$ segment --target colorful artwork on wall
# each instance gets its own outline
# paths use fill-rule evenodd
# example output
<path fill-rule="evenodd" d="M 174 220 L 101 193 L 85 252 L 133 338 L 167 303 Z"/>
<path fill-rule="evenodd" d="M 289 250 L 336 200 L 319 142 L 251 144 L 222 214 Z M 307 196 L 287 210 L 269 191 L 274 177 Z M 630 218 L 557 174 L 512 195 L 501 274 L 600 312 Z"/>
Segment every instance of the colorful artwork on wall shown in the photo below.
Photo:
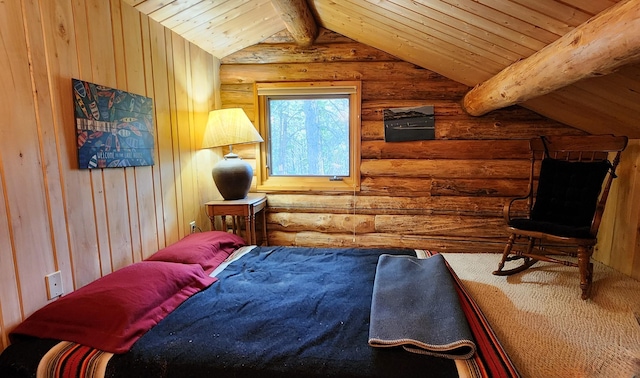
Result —
<path fill-rule="evenodd" d="M 383 115 L 384 119 L 385 137 L 385 142 L 415 141 L 418 140 L 430 140 L 435 139 L 435 123 L 434 108 L 431 104 L 426 106 L 384 109 Z"/>
<path fill-rule="evenodd" d="M 154 142 L 153 103 L 152 98 L 72 78 L 75 113 L 79 168 L 84 169 L 142 166 L 154 165 Z"/>

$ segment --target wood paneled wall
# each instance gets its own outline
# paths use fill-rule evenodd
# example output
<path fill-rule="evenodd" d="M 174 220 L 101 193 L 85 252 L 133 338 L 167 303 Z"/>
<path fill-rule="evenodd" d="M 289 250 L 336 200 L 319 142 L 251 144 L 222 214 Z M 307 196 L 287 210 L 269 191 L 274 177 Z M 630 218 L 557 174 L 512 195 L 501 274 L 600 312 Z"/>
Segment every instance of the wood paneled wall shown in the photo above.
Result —
<path fill-rule="evenodd" d="M 502 252 L 506 236 L 501 210 L 506 199 L 526 193 L 528 173 L 528 138 L 541 135 L 580 135 L 585 133 L 517 106 L 492 112 L 482 117 L 470 117 L 460 108 L 461 99 L 470 88 L 338 34 L 324 31 L 311 48 L 303 49 L 295 45 L 286 33 L 279 33 L 257 45 L 244 49 L 220 60 L 222 107 L 242 107 L 252 119 L 256 120 L 253 86 L 254 82 L 284 81 L 362 80 L 362 120 L 361 191 L 357 193 L 330 194 L 324 193 L 268 193 L 268 236 L 270 244 L 317 246 L 387 246 L 419 248 L 451 252 Z M 384 143 L 383 108 L 430 105 L 435 105 L 436 140 L 396 143 Z M 242 151 L 246 160 L 255 158 L 255 149 L 249 148 Z"/>
<path fill-rule="evenodd" d="M 606 206 L 598 236 L 598 240 L 593 257 L 611 267 L 640 281 L 640 139 L 630 140 L 622 156 L 617 172 L 618 177 L 614 182 Z"/>
<path fill-rule="evenodd" d="M 0 3 L 0 34 L 3 47 L 0 51 L 0 82 L 3 98 L 0 102 L 0 252 L 0 351 L 8 345 L 7 334 L 17 323 L 48 302 L 44 275 L 61 270 L 66 294 L 114 270 L 140 260 L 185 235 L 192 219 L 202 228 L 209 224 L 201 205 L 213 185 L 208 173 L 216 154 L 197 150 L 197 136 L 206 121 L 208 111 L 219 105 L 218 60 L 118 0 L 13 0 Z M 76 78 L 153 97 L 156 133 L 155 165 L 150 167 L 78 170 L 71 78 Z"/>

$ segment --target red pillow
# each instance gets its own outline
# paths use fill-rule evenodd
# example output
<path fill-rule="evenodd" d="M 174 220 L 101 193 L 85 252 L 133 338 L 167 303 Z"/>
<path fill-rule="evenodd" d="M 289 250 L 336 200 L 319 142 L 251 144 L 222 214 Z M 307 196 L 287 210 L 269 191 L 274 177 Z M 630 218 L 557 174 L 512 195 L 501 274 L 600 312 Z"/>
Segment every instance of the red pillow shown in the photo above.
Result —
<path fill-rule="evenodd" d="M 212 284 L 217 279 L 207 276 L 200 265 L 147 261 L 142 261 L 118 270 L 99 279 L 45 306 L 34 313 L 12 331 L 11 336 L 19 334 L 70 341 L 113 353 L 122 353 L 128 351 L 137 340 L 189 297 Z"/>
<path fill-rule="evenodd" d="M 175 243 L 160 250 L 147 259 L 149 261 L 161 261 L 191 264 L 200 264 L 206 273 L 210 273 L 217 267 L 234 251 L 238 248 L 247 244 L 241 237 L 237 235 L 221 231 L 209 231 L 205 232 L 191 234 Z"/>

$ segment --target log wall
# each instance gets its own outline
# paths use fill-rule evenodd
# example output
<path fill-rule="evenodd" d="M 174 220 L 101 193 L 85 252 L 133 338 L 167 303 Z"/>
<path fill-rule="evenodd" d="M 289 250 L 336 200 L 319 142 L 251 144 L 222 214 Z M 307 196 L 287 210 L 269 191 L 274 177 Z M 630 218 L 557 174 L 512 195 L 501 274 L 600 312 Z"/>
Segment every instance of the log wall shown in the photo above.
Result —
<path fill-rule="evenodd" d="M 270 244 L 316 246 L 387 246 L 429 249 L 446 252 L 500 252 L 506 239 L 501 208 L 507 198 L 526 193 L 528 174 L 528 138 L 540 135 L 579 135 L 585 133 L 517 106 L 492 112 L 482 117 L 471 117 L 462 110 L 461 101 L 468 87 L 337 34 L 323 30 L 313 46 L 306 49 L 299 47 L 283 32 L 261 43 L 221 59 L 221 99 L 223 107 L 242 107 L 253 120 L 257 117 L 252 84 L 256 82 L 289 81 L 362 80 L 361 190 L 356 193 L 268 193 L 268 236 Z M 384 142 L 383 108 L 435 105 L 436 140 L 395 143 Z M 255 162 L 255 148 L 242 149 L 242 157 Z"/>

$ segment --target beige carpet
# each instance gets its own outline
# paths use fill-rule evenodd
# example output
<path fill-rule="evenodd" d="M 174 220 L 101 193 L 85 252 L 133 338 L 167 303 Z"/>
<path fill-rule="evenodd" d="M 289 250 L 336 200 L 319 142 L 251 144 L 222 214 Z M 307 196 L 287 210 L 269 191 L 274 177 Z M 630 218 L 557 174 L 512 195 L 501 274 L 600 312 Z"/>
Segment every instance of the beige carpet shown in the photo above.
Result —
<path fill-rule="evenodd" d="M 490 274 L 497 266 L 500 256 L 493 254 L 472 254 L 442 253 L 482 309 L 512 360 L 524 378 L 553 377 L 617 377 L 640 378 L 640 282 L 594 261 L 594 281 L 591 299 L 584 301 L 580 299 L 578 269 L 554 264 L 539 262 L 527 271 L 507 277 L 500 277 Z"/>

